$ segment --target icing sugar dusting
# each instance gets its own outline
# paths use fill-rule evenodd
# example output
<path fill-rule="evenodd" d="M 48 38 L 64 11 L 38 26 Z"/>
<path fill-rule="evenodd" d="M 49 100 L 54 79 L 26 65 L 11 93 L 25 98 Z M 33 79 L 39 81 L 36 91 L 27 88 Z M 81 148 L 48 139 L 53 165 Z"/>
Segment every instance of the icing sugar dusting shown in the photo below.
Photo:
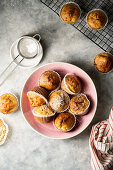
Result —
<path fill-rule="evenodd" d="M 53 104 L 54 109 L 58 111 L 58 110 L 61 111 L 61 110 L 66 108 L 68 103 L 68 100 L 66 94 L 60 91 L 60 92 L 57 93 L 57 95 L 55 95 L 52 101 L 52 106 Z"/>
<path fill-rule="evenodd" d="M 22 55 L 26 57 L 30 58 L 34 57 L 37 53 L 37 46 L 36 41 L 35 43 L 32 39 L 28 38 L 25 38 L 21 40 L 19 45 L 19 49 Z"/>
<path fill-rule="evenodd" d="M 58 94 L 60 95 L 56 98 L 54 98 L 54 101 L 57 107 L 62 107 L 65 103 L 65 98 L 64 94 L 60 93 L 62 94 Z"/>

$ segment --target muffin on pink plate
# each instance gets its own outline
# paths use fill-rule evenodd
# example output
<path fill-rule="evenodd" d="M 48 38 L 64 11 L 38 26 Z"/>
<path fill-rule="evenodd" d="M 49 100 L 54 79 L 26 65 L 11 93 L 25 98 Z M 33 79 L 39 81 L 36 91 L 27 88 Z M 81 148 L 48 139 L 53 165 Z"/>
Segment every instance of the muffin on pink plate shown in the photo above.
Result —
<path fill-rule="evenodd" d="M 78 77 L 73 74 L 69 74 L 69 73 L 65 75 L 61 83 L 61 86 L 62 90 L 66 91 L 67 93 L 73 95 L 78 94 L 81 90 L 81 83 Z"/>
<path fill-rule="evenodd" d="M 39 86 L 38 87 L 34 87 L 32 90 L 27 92 L 28 99 L 31 106 L 33 107 L 37 107 L 45 104 L 48 103 L 47 100 L 48 96 L 48 92 L 43 88 Z"/>
<path fill-rule="evenodd" d="M 65 91 L 61 90 L 56 90 L 58 91 L 53 91 L 50 95 L 49 100 L 49 104 L 52 109 L 56 112 L 63 112 L 67 110 L 69 106 L 70 99 L 68 95 Z"/>
<path fill-rule="evenodd" d="M 41 123 L 47 123 L 53 120 L 55 113 L 48 105 L 44 105 L 34 108 L 32 112 L 34 116 L 35 120 Z"/>
<path fill-rule="evenodd" d="M 86 95 L 81 93 L 82 94 L 79 94 L 75 96 L 74 95 L 70 101 L 70 105 L 69 108 L 70 112 L 74 114 L 79 116 L 84 115 L 88 112 L 90 104 L 90 102 Z"/>
<path fill-rule="evenodd" d="M 63 112 L 65 113 L 60 113 L 57 115 L 56 116 L 55 121 L 54 119 L 54 124 L 55 128 L 61 131 L 66 132 L 71 131 L 74 127 L 76 123 L 76 117 L 72 114 L 68 112 Z"/>
<path fill-rule="evenodd" d="M 60 88 L 61 79 L 59 74 L 58 73 L 54 71 L 48 71 L 50 70 L 46 71 L 43 73 L 41 75 L 39 79 L 39 85 L 44 88 L 48 90 L 55 90 L 56 88 L 56 90 Z"/>

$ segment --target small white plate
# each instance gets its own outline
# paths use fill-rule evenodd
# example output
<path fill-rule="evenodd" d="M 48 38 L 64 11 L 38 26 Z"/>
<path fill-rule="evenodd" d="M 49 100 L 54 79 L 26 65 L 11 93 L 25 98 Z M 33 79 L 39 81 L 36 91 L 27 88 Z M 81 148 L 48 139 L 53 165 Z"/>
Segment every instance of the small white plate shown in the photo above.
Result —
<path fill-rule="evenodd" d="M 35 58 L 29 59 L 24 58 L 24 59 L 20 64 L 19 62 L 22 58 L 23 57 L 19 56 L 18 55 L 17 44 L 20 39 L 19 37 L 19 39 L 15 41 L 12 45 L 10 49 L 10 55 L 11 57 L 18 66 L 25 67 L 27 68 L 34 67 L 39 64 L 39 63 L 41 60 L 43 56 L 43 50 L 42 46 L 40 42 L 38 42 L 39 44 L 39 53 Z M 16 60 L 15 57 L 18 56 L 18 58 Z"/>

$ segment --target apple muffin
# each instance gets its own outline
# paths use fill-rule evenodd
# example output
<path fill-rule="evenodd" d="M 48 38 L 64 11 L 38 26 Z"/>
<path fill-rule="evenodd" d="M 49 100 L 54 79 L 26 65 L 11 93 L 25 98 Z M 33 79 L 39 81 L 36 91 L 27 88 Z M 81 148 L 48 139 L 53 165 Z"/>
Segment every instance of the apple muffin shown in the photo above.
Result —
<path fill-rule="evenodd" d="M 60 76 L 57 72 L 53 71 L 44 71 L 46 72 L 42 73 L 39 79 L 39 85 L 44 88 L 48 90 L 54 90 L 59 88 L 60 86 L 61 79 Z"/>
<path fill-rule="evenodd" d="M 113 56 L 111 54 L 107 53 L 101 53 L 97 55 L 94 60 L 94 64 L 97 70 L 101 72 L 106 73 L 112 70 L 113 68 Z"/>
<path fill-rule="evenodd" d="M 56 128 L 57 129 L 64 132 L 68 132 L 68 131 L 72 130 L 76 123 L 76 119 L 74 115 L 68 112 L 63 112 L 65 113 L 59 113 L 56 117 L 54 121 L 54 125 Z"/>
<path fill-rule="evenodd" d="M 85 94 L 79 94 L 77 95 L 71 98 L 73 99 L 70 100 L 70 104 L 69 108 L 71 113 L 78 115 L 84 115 L 88 112 L 90 104 L 90 102 Z"/>
<path fill-rule="evenodd" d="M 69 106 L 69 101 L 70 101 L 69 97 L 67 93 L 61 90 L 57 90 L 59 91 L 54 91 L 50 94 L 49 103 L 50 106 L 54 111 L 59 112 L 63 112 L 67 110 Z"/>
<path fill-rule="evenodd" d="M 28 99 L 30 103 L 31 106 L 33 107 L 37 107 L 43 105 L 47 103 L 48 93 L 45 89 L 39 86 L 38 87 L 34 87 L 32 90 L 27 92 Z"/>
<path fill-rule="evenodd" d="M 33 114 L 35 118 L 35 120 L 41 123 L 47 123 L 53 120 L 55 114 L 53 110 L 47 105 L 43 105 L 38 107 L 34 109 L 33 110 Z"/>
<path fill-rule="evenodd" d="M 63 79 L 61 83 L 61 86 L 62 90 L 66 91 L 67 93 L 72 95 L 77 94 L 81 91 L 81 84 L 79 78 L 78 80 L 78 76 L 77 78 L 74 74 L 66 74 Z"/>
<path fill-rule="evenodd" d="M 0 96 L 0 112 L 4 114 L 8 114 L 14 112 L 16 109 L 17 111 L 18 105 L 18 101 L 16 96 L 10 93 L 6 93 Z"/>
<path fill-rule="evenodd" d="M 74 23 L 79 19 L 80 15 L 80 6 L 79 8 L 78 4 L 71 2 L 73 3 L 68 3 L 64 5 L 63 6 L 60 12 L 60 16 L 65 23 L 72 24 Z"/>
<path fill-rule="evenodd" d="M 87 23 L 90 28 L 94 30 L 102 29 L 107 23 L 108 19 L 108 18 L 106 14 L 103 10 L 99 9 L 95 9 L 95 10 L 90 11 L 87 16 Z"/>

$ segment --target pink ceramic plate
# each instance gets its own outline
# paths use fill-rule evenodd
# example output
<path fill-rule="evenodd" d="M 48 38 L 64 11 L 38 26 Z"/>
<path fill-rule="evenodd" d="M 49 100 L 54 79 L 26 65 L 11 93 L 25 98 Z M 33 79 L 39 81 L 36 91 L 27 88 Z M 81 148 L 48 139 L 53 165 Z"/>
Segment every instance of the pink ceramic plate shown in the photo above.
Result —
<path fill-rule="evenodd" d="M 70 138 L 77 135 L 83 131 L 89 125 L 93 118 L 96 110 L 97 104 L 97 94 L 95 86 L 93 82 L 86 72 L 76 66 L 66 63 L 61 62 L 57 62 L 55 63 L 51 63 L 43 66 L 39 68 L 30 76 L 25 85 L 22 92 L 21 101 L 21 107 L 25 118 L 32 128 L 37 132 L 45 136 L 56 139 L 63 139 Z M 85 115 L 80 117 L 77 117 L 77 126 L 71 131 L 66 133 L 59 131 L 53 126 L 53 122 L 45 124 L 41 124 L 36 122 L 33 116 L 32 111 L 33 108 L 30 105 L 27 96 L 27 92 L 33 88 L 33 87 L 38 85 L 38 81 L 41 74 L 47 70 L 53 70 L 58 72 L 61 76 L 62 79 L 66 73 L 73 73 L 77 75 L 80 79 L 82 83 L 82 90 L 81 92 L 86 94 L 90 100 L 91 102 L 90 110 L 89 110 L 88 114 Z"/>

